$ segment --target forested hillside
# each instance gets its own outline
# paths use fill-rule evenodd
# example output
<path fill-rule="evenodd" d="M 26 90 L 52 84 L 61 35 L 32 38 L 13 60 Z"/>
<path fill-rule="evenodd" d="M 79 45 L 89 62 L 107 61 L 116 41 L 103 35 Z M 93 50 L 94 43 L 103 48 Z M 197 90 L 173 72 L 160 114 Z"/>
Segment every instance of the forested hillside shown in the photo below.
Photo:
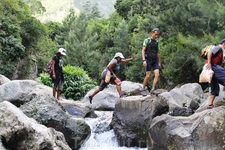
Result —
<path fill-rule="evenodd" d="M 198 0 L 193 1 L 187 0 L 154 1 L 130 0 L 116 0 L 115 5 L 115 12 L 111 13 L 108 18 L 102 18 L 99 8 L 95 5 L 90 3 L 85 3 L 83 9 L 78 16 L 74 11 L 71 11 L 61 23 L 55 22 L 42 23 L 31 15 L 37 13 L 44 8 L 39 5 L 28 5 L 22 0 L 1 0 L 0 5 L 0 74 L 5 75 L 11 79 L 16 69 L 17 64 L 26 58 L 28 60 L 20 68 L 21 79 L 27 77 L 26 75 L 32 73 L 27 70 L 32 64 L 34 57 L 37 61 L 38 69 L 38 74 L 44 72 L 45 66 L 48 61 L 59 47 L 64 47 L 67 51 L 67 55 L 64 59 L 65 65 L 77 66 L 84 69 L 94 81 L 98 81 L 100 76 L 101 72 L 117 51 L 122 52 L 125 57 L 129 57 L 136 52 L 137 56 L 136 59 L 130 63 L 121 65 L 121 70 L 118 75 L 124 80 L 129 80 L 142 83 L 146 71 L 142 65 L 141 52 L 143 40 L 149 36 L 151 30 L 157 26 L 160 30 L 160 35 L 159 40 L 161 44 L 161 48 L 160 52 L 162 67 L 161 78 L 158 87 L 168 88 L 168 83 L 174 83 L 169 86 L 193 82 L 198 82 L 198 78 L 204 62 L 204 58 L 200 58 L 200 52 L 203 47 L 209 44 L 218 44 L 221 39 L 225 37 L 225 23 L 224 19 L 225 13 L 225 0 L 210 0 L 212 1 Z"/>
<path fill-rule="evenodd" d="M 100 12 L 102 16 L 107 18 L 110 16 L 108 15 L 115 11 L 114 6 L 114 5 L 116 1 L 117 0 L 73 0 L 74 4 L 74 5 L 77 9 L 82 10 L 84 5 L 85 5 L 87 1 L 89 1 L 93 4 L 96 4 L 94 3 L 98 4 L 98 7 Z"/>
<path fill-rule="evenodd" d="M 44 12 L 40 14 L 35 14 L 35 18 L 36 17 L 43 22 L 53 21 L 60 22 L 69 14 L 70 9 L 74 9 L 76 13 L 80 13 L 78 12 L 82 11 L 83 7 L 86 3 L 88 1 L 90 1 L 92 5 L 97 4 L 98 7 L 100 12 L 103 17 L 108 17 L 110 13 L 114 12 L 115 11 L 114 6 L 115 0 L 96 0 L 92 1 L 88 0 L 63 0 L 65 1 L 57 0 L 40 0 L 40 1 L 45 8 L 45 12 Z"/>

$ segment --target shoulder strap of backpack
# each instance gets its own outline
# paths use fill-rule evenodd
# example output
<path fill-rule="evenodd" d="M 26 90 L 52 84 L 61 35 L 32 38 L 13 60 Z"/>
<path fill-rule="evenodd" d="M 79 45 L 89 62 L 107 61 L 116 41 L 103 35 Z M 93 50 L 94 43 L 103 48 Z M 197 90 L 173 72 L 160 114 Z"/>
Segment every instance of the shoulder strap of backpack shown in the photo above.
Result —
<path fill-rule="evenodd" d="M 148 45 L 151 41 L 151 38 L 148 38 L 148 43 L 147 43 Z M 156 40 L 157 44 L 159 43 L 158 39 Z"/>
<path fill-rule="evenodd" d="M 148 38 L 148 43 L 146 44 L 149 44 L 151 42 L 151 38 Z"/>

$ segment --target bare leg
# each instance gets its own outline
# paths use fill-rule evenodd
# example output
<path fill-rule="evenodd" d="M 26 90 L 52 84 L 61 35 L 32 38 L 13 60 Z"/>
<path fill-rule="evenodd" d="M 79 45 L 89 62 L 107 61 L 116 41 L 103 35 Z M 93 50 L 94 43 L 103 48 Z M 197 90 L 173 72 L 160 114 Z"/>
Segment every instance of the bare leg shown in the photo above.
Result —
<path fill-rule="evenodd" d="M 159 75 L 159 70 L 157 69 L 155 70 L 154 71 L 154 78 L 152 86 L 152 90 L 155 90 L 155 87 L 159 79 L 160 73 Z"/>
<path fill-rule="evenodd" d="M 98 88 L 92 93 L 91 97 L 93 98 L 96 94 L 100 92 L 100 89 Z"/>
<path fill-rule="evenodd" d="M 121 89 L 121 85 L 116 85 L 116 88 L 119 94 L 120 97 L 122 94 L 123 94 Z"/>
<path fill-rule="evenodd" d="M 91 94 L 93 95 L 88 96 L 89 98 L 90 104 L 92 104 L 92 100 L 95 95 L 100 92 L 100 89 L 98 88 Z"/>
<path fill-rule="evenodd" d="M 61 91 L 59 89 L 57 92 L 57 99 L 60 100 Z"/>
<path fill-rule="evenodd" d="M 53 87 L 53 97 L 56 97 L 56 89 L 57 88 Z"/>
<path fill-rule="evenodd" d="M 145 90 L 147 84 L 151 74 L 151 71 L 147 71 L 146 74 L 146 75 L 143 82 L 143 86 L 142 90 Z"/>
<path fill-rule="evenodd" d="M 215 99 L 215 95 L 210 95 L 209 101 L 209 105 L 213 105 L 214 99 Z"/>

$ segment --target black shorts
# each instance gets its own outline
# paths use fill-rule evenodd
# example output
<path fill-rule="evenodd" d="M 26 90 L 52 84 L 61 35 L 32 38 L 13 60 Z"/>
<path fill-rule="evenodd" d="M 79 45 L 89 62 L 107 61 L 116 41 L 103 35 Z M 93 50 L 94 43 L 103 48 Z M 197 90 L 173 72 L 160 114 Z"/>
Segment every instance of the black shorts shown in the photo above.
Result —
<path fill-rule="evenodd" d="M 156 59 L 152 60 L 154 59 L 146 59 L 147 66 L 146 67 L 146 71 L 151 71 L 153 68 L 153 70 L 160 69 L 160 67 L 158 63 L 158 60 Z"/>

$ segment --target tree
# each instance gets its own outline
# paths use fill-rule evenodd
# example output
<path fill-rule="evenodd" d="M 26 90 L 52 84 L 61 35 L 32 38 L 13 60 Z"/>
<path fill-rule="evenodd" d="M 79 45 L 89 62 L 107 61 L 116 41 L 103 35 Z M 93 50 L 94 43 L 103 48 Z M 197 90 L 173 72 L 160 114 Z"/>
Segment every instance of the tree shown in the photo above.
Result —
<path fill-rule="evenodd" d="M 128 27 L 125 21 L 126 20 L 122 20 L 122 21 L 119 25 L 115 30 L 115 36 L 113 37 L 114 45 L 113 47 L 109 49 L 109 53 L 112 57 L 116 52 L 122 52 L 125 57 L 131 57 L 132 53 L 132 52 L 129 46 L 130 46 L 130 41 L 131 37 L 129 31 L 128 32 Z M 127 64 L 123 63 L 122 65 L 121 63 L 121 71 L 118 73 L 121 75 L 119 75 L 122 79 L 126 79 L 125 74 L 126 68 L 131 64 Z"/>

